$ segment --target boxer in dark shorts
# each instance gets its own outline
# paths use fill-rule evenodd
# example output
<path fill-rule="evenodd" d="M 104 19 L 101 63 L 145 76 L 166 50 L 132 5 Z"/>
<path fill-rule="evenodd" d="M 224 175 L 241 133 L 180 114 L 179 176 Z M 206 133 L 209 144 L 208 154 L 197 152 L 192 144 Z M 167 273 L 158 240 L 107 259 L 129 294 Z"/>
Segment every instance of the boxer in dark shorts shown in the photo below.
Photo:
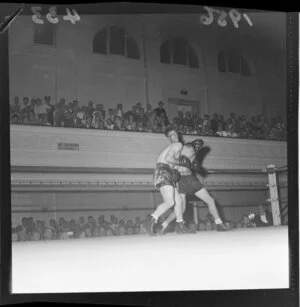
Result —
<path fill-rule="evenodd" d="M 186 204 L 186 195 L 194 195 L 198 198 L 206 203 L 208 207 L 210 214 L 214 217 L 218 232 L 219 231 L 224 231 L 228 230 L 220 218 L 215 202 L 214 198 L 210 195 L 200 180 L 198 172 L 199 172 L 199 166 L 196 159 L 197 154 L 204 142 L 200 139 L 184 145 L 181 151 L 181 156 L 178 160 L 184 160 L 184 163 L 181 163 L 177 168 L 180 174 L 180 178 L 178 184 L 178 190 L 182 199 L 183 199 L 182 206 L 182 212 L 185 212 Z M 172 212 L 168 218 L 162 223 L 162 227 L 158 234 L 164 234 L 167 230 L 168 225 L 174 220 L 174 213 Z"/>

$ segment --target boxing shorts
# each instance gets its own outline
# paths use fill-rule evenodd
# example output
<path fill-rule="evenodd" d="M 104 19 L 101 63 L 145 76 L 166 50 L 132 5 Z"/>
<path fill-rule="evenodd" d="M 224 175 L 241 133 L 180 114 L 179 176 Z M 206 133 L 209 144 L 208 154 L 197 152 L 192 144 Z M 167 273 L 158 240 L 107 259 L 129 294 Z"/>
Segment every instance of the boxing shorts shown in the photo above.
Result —
<path fill-rule="evenodd" d="M 159 189 L 164 186 L 169 185 L 175 187 L 180 178 L 180 175 L 178 171 L 174 169 L 170 169 L 172 168 L 167 164 L 163 163 L 157 163 L 155 172 L 154 177 L 154 186 L 158 189 Z"/>
<path fill-rule="evenodd" d="M 181 175 L 178 184 L 178 190 L 180 194 L 194 195 L 197 192 L 203 188 L 203 186 L 196 176 L 192 174 L 190 175 Z"/>

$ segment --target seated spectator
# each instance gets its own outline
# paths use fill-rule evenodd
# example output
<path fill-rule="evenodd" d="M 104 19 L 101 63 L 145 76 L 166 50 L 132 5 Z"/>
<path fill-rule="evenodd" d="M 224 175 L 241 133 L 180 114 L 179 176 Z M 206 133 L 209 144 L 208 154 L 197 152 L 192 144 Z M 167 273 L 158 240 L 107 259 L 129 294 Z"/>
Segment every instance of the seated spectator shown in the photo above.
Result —
<path fill-rule="evenodd" d="M 240 222 L 242 226 L 242 228 L 246 228 L 249 227 L 250 223 L 250 221 L 247 215 L 243 215 L 241 222 Z"/>
<path fill-rule="evenodd" d="M 93 232 L 96 227 L 97 226 L 96 221 L 92 216 L 89 216 L 88 219 L 87 225 L 90 227 L 92 232 Z"/>
<path fill-rule="evenodd" d="M 84 128 L 91 129 L 93 129 L 94 128 L 92 124 L 92 118 L 91 117 L 87 117 L 86 120 L 86 122 Z"/>
<path fill-rule="evenodd" d="M 23 113 L 28 113 L 33 111 L 33 109 L 30 104 L 29 102 L 29 98 L 28 97 L 24 97 L 23 100 L 23 108 L 20 109 L 20 112 L 23 116 Z"/>
<path fill-rule="evenodd" d="M 229 131 L 228 134 L 229 137 L 235 138 L 239 137 L 239 136 L 236 132 L 234 127 L 232 126 Z"/>
<path fill-rule="evenodd" d="M 248 217 L 250 221 L 249 224 L 253 227 L 263 227 L 272 226 L 273 224 L 273 218 L 272 213 L 267 210 L 267 208 L 262 205 L 259 205 L 258 209 L 259 213 L 255 215 L 252 213 L 249 214 Z"/>
<path fill-rule="evenodd" d="M 136 131 L 139 132 L 145 132 L 144 125 L 143 127 L 143 123 L 141 120 L 137 122 L 137 124 Z"/>
<path fill-rule="evenodd" d="M 100 227 L 99 230 L 99 236 L 106 236 L 106 229 L 104 227 Z"/>
<path fill-rule="evenodd" d="M 86 110 L 85 106 L 82 106 L 82 107 L 78 109 L 76 113 L 74 113 L 74 123 L 75 127 L 82 128 L 84 128 L 86 123 Z"/>
<path fill-rule="evenodd" d="M 92 234 L 93 237 L 99 237 L 100 235 L 100 229 L 97 227 L 95 227 Z"/>
<path fill-rule="evenodd" d="M 129 235 L 134 235 L 134 227 L 130 226 L 128 226 L 127 229 L 126 234 Z"/>
<path fill-rule="evenodd" d="M 227 136 L 227 132 L 225 130 L 224 132 L 223 126 L 220 122 L 218 125 L 218 129 L 216 133 L 215 134 L 216 136 L 225 137 Z"/>
<path fill-rule="evenodd" d="M 203 131 L 207 131 L 211 128 L 211 124 L 210 119 L 208 114 L 206 114 L 204 115 L 203 126 Z"/>
<path fill-rule="evenodd" d="M 88 225 L 90 224 L 86 224 L 84 227 L 85 237 L 88 238 L 92 237 L 92 230 L 90 226 Z"/>
<path fill-rule="evenodd" d="M 34 231 L 31 235 L 30 237 L 30 241 L 40 241 L 41 240 L 41 236 L 39 232 L 38 231 Z"/>
<path fill-rule="evenodd" d="M 201 219 L 198 224 L 198 231 L 205 231 L 206 229 L 205 221 L 204 223 Z"/>
<path fill-rule="evenodd" d="M 104 215 L 100 215 L 102 216 L 99 216 L 98 221 L 98 226 L 100 227 L 104 225 L 105 219 Z"/>
<path fill-rule="evenodd" d="M 126 224 L 127 227 L 133 227 L 133 221 L 130 219 L 129 219 Z"/>
<path fill-rule="evenodd" d="M 88 104 L 86 111 L 87 118 L 88 117 L 93 118 L 93 113 L 95 110 L 93 105 L 94 105 L 93 101 L 89 101 Z"/>
<path fill-rule="evenodd" d="M 124 131 L 125 129 L 122 124 L 121 117 L 117 116 L 116 116 L 114 120 L 114 130 Z"/>
<path fill-rule="evenodd" d="M 106 236 L 114 236 L 114 232 L 112 228 L 108 227 L 106 230 Z"/>
<path fill-rule="evenodd" d="M 135 225 L 134 226 L 136 227 L 140 227 L 141 223 L 140 217 L 136 217 L 135 221 Z"/>
<path fill-rule="evenodd" d="M 146 109 L 145 115 L 147 118 L 147 124 L 150 121 L 153 126 L 153 120 L 154 122 L 155 115 L 152 109 L 152 106 L 149 104 L 147 104 Z"/>
<path fill-rule="evenodd" d="M 13 124 L 18 125 L 16 124 L 21 124 L 22 122 L 21 117 L 19 115 L 15 114 L 14 113 L 11 117 L 11 122 L 9 123 Z"/>
<path fill-rule="evenodd" d="M 197 230 L 197 226 L 194 222 L 190 222 L 188 225 L 189 230 L 193 231 L 191 232 L 196 232 Z"/>
<path fill-rule="evenodd" d="M 141 230 L 139 226 L 135 226 L 134 229 L 134 234 L 137 235 L 141 233 Z"/>
<path fill-rule="evenodd" d="M 18 242 L 19 241 L 18 234 L 16 228 L 12 228 L 12 236 L 11 241 L 14 242 Z"/>
<path fill-rule="evenodd" d="M 110 130 L 114 130 L 114 123 L 112 119 L 108 118 L 106 121 L 106 129 Z"/>
<path fill-rule="evenodd" d="M 50 227 L 46 227 L 45 231 L 44 229 L 44 235 L 43 233 L 44 240 L 53 240 L 53 231 Z"/>
<path fill-rule="evenodd" d="M 18 96 L 17 95 L 14 99 L 14 104 L 12 105 L 10 105 L 10 114 L 11 118 L 15 115 L 20 118 L 21 116 L 21 110 L 20 101 Z"/>
<path fill-rule="evenodd" d="M 125 226 L 119 226 L 118 230 L 118 234 L 121 236 L 127 235 L 126 234 L 126 230 Z"/>
<path fill-rule="evenodd" d="M 209 231 L 213 230 L 213 226 L 214 222 L 213 224 L 210 220 L 208 220 L 205 222 L 206 230 Z"/>

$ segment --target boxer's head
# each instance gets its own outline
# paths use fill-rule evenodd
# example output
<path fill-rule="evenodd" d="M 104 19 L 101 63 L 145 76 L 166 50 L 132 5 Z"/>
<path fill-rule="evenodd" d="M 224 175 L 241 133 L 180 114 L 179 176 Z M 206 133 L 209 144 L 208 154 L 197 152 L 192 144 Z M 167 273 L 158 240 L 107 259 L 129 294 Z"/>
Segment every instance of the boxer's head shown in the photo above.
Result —
<path fill-rule="evenodd" d="M 179 141 L 179 137 L 177 131 L 173 128 L 168 128 L 165 130 L 165 134 L 167 138 L 172 142 L 170 143 L 174 143 Z"/>

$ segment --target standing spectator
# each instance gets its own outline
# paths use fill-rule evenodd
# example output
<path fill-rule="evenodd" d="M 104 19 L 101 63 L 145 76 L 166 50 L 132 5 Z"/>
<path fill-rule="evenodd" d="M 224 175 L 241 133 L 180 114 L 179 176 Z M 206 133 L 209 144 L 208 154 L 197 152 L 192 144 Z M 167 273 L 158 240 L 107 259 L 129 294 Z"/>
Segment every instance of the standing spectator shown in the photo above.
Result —
<path fill-rule="evenodd" d="M 154 119 L 155 115 L 152 109 L 152 106 L 149 104 L 147 104 L 146 109 L 145 115 L 147 118 L 147 124 L 150 121 L 152 127 Z"/>
<path fill-rule="evenodd" d="M 158 107 L 153 110 L 153 111 L 157 117 L 161 117 L 161 114 L 164 114 L 166 119 L 167 117 L 167 116 L 166 112 L 164 108 L 164 104 L 161 100 L 160 102 L 159 100 Z"/>
<path fill-rule="evenodd" d="M 23 100 L 23 108 L 21 110 L 21 114 L 26 113 L 30 113 L 28 112 L 32 111 L 32 109 L 29 102 L 29 98 L 28 97 L 24 97 Z"/>
<path fill-rule="evenodd" d="M 185 116 L 183 120 L 183 125 L 189 127 L 193 127 L 193 121 L 192 117 L 191 112 L 187 111 L 185 114 Z"/>
<path fill-rule="evenodd" d="M 14 99 L 14 103 L 11 107 L 10 105 L 10 113 L 13 114 L 20 114 L 21 110 L 20 101 L 18 96 L 17 95 Z"/>
<path fill-rule="evenodd" d="M 54 107 L 51 103 L 51 96 L 46 96 L 44 97 L 45 101 L 45 105 L 47 113 L 47 121 L 52 127 L 54 124 L 54 114 L 53 116 L 55 109 Z"/>
<path fill-rule="evenodd" d="M 115 116 L 117 116 L 121 118 L 124 118 L 125 113 L 124 113 L 123 109 L 123 105 L 120 103 L 118 103 L 116 108 L 115 111 Z"/>
<path fill-rule="evenodd" d="M 109 118 L 111 121 L 114 121 L 114 118 L 113 109 L 109 108 L 111 109 L 108 109 L 108 113 L 106 119 L 106 123 Z"/>
<path fill-rule="evenodd" d="M 65 118 L 64 112 L 65 108 L 65 104 L 66 102 L 64 98 L 61 98 L 59 102 L 55 105 L 55 109 L 54 120 L 55 126 L 62 127 L 60 126 L 64 126 Z"/>
<path fill-rule="evenodd" d="M 74 124 L 75 117 L 73 113 L 73 105 L 74 104 L 70 103 L 68 105 L 64 107 L 64 119 L 65 117 L 64 123 L 64 127 L 70 127 L 68 128 L 74 127 L 75 122 Z"/>
<path fill-rule="evenodd" d="M 37 98 L 37 104 L 35 108 L 35 113 L 37 116 L 38 122 L 39 120 L 39 125 L 46 125 L 47 123 L 47 110 L 44 102 L 39 98 Z"/>
<path fill-rule="evenodd" d="M 219 130 L 221 129 L 221 131 L 223 131 L 223 127 L 219 128 L 219 125 L 218 114 L 216 113 L 213 114 L 213 120 L 212 118 L 210 127 L 214 132 L 215 134 L 217 131 L 220 132 Z"/>

